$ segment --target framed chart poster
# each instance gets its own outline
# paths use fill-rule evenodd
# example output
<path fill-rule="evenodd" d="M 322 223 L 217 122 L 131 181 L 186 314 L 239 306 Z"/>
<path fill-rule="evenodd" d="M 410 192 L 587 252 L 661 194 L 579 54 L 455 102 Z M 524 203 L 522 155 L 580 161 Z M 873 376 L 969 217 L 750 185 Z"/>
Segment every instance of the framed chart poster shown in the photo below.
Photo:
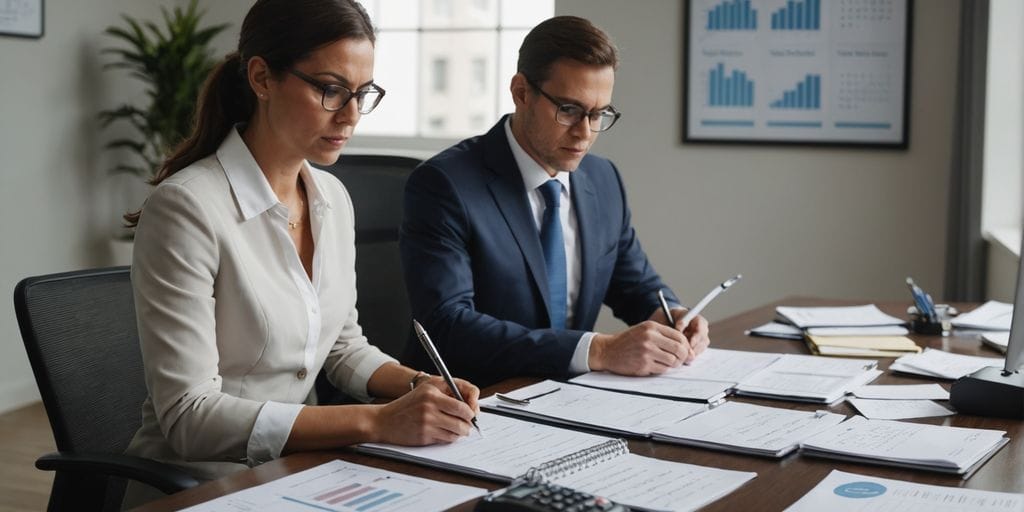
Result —
<path fill-rule="evenodd" d="M 44 29 L 44 23 L 43 0 L 0 0 L 0 36 L 4 35 L 31 38 L 42 38 Z"/>
<path fill-rule="evenodd" d="M 908 143 L 909 81 L 909 52 L 912 0 L 689 0 L 684 10 L 685 35 L 684 64 L 684 142 L 726 142 L 792 144 L 859 145 L 906 148 Z"/>

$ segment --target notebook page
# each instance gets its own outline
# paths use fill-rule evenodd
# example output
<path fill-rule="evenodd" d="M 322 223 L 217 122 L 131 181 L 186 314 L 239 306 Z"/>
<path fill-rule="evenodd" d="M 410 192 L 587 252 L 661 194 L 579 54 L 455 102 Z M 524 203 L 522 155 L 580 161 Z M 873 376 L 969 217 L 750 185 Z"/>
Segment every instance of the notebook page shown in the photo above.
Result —
<path fill-rule="evenodd" d="M 706 404 L 672 401 L 650 397 L 631 395 L 548 380 L 521 388 L 507 395 L 519 398 L 528 397 L 557 388 L 559 390 L 546 395 L 531 399 L 528 405 L 511 404 L 492 396 L 481 400 L 481 406 L 499 408 L 506 411 L 557 418 L 581 424 L 607 428 L 644 435 L 660 427 L 674 423 L 706 410 Z"/>
<path fill-rule="evenodd" d="M 610 438 L 519 420 L 489 413 L 481 412 L 477 417 L 483 436 L 474 431 L 453 443 L 416 447 L 371 443 L 360 445 L 365 451 L 393 456 L 403 460 L 414 460 L 433 466 L 465 471 L 467 469 L 476 474 L 483 472 L 508 480 L 524 474 L 529 468 L 574 452 L 588 448 L 609 440 Z"/>
<path fill-rule="evenodd" d="M 553 480 L 557 484 L 590 493 L 600 495 L 635 508 L 659 510 L 695 510 L 732 492 L 754 477 L 756 473 L 725 470 L 662 460 L 631 454 L 625 454 L 600 464 Z"/>
<path fill-rule="evenodd" d="M 731 350 L 708 348 L 689 365 L 683 365 L 667 370 L 662 376 L 669 378 L 678 378 L 692 380 L 703 380 L 733 382 L 739 382 L 744 378 L 757 371 L 768 366 L 780 358 L 780 354 Z"/>

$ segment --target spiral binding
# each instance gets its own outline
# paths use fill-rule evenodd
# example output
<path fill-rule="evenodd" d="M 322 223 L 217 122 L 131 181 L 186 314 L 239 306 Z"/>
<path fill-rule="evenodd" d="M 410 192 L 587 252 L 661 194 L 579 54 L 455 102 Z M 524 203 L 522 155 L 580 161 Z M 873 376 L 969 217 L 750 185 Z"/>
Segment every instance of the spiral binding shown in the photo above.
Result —
<path fill-rule="evenodd" d="M 541 484 L 550 479 L 560 478 L 572 474 L 610 459 L 628 453 L 628 445 L 624 439 L 614 439 L 558 458 L 531 468 L 523 475 L 515 480 L 522 481 L 535 485 Z"/>

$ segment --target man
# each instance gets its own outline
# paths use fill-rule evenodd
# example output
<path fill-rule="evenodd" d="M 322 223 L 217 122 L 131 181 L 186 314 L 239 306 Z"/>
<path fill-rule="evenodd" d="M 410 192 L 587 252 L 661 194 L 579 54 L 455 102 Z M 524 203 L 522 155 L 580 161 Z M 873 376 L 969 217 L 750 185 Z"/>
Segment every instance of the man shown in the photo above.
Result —
<path fill-rule="evenodd" d="M 483 386 L 517 375 L 560 376 L 602 370 L 629 375 L 657 374 L 692 360 L 709 345 L 706 319 L 698 317 L 685 327 L 680 321 L 686 309 L 674 307 L 674 327 L 668 326 L 656 293 L 663 288 L 670 303 L 679 304 L 653 269 L 636 238 L 619 173 L 609 160 L 586 154 L 600 131 L 608 130 L 621 115 L 610 105 L 618 52 L 605 33 L 583 18 L 561 16 L 544 21 L 527 35 L 520 49 L 518 69 L 510 88 L 515 105 L 514 115 L 505 117 L 486 134 L 463 141 L 423 163 L 410 175 L 405 194 L 405 209 L 400 242 L 402 261 L 413 314 L 425 327 L 453 374 Z M 602 302 L 632 327 L 615 335 L 592 332 Z M 418 343 L 411 343 L 403 359 L 414 367 L 432 367 Z"/>

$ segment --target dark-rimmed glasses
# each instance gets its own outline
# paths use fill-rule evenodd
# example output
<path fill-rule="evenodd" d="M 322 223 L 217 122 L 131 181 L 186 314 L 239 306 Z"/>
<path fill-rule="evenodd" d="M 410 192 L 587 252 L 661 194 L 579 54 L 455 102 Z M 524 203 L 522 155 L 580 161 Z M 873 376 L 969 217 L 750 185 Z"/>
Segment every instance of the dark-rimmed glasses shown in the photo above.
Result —
<path fill-rule="evenodd" d="M 576 126 L 584 117 L 588 118 L 588 124 L 591 131 L 600 132 L 610 129 L 622 115 L 614 107 L 610 106 L 594 111 L 586 111 L 578 105 L 570 103 L 563 103 L 547 93 L 531 80 L 527 78 L 526 82 L 553 104 L 556 108 L 556 121 L 560 124 L 566 126 Z"/>
<path fill-rule="evenodd" d="M 295 69 L 289 69 L 290 73 L 323 92 L 321 102 L 324 109 L 330 112 L 338 111 L 344 108 L 352 99 L 356 98 L 358 110 L 361 114 L 368 114 L 374 110 L 387 92 L 376 84 L 372 83 L 366 87 L 354 92 L 350 89 L 341 85 L 324 83 Z"/>

